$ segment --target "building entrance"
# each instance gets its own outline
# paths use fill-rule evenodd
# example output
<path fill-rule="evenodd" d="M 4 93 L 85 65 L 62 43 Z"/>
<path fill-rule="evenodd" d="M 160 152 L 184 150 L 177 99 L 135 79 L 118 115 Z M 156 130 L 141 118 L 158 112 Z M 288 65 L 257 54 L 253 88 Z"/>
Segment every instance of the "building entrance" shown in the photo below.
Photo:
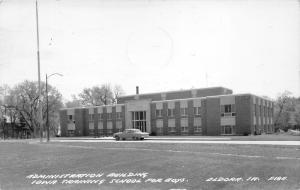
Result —
<path fill-rule="evenodd" d="M 146 132 L 146 111 L 136 111 L 132 112 L 132 128 L 136 129 L 140 129 L 142 132 Z"/>

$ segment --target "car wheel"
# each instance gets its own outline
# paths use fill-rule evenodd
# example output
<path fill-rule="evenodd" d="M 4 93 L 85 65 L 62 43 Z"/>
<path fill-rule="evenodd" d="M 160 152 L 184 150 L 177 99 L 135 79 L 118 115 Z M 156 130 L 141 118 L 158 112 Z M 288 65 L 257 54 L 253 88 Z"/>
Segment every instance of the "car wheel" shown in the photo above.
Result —
<path fill-rule="evenodd" d="M 142 138 L 141 136 L 140 140 L 144 140 L 143 136 Z"/>
<path fill-rule="evenodd" d="M 121 139 L 119 138 L 121 137 L 117 136 L 114 138 L 118 141 Z"/>
<path fill-rule="evenodd" d="M 122 140 L 126 140 L 126 138 L 122 138 Z"/>

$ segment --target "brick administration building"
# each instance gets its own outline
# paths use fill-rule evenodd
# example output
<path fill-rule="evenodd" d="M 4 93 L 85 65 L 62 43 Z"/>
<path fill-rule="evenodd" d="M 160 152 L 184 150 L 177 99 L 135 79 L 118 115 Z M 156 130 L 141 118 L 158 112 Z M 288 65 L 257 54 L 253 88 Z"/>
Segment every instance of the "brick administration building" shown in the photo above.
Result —
<path fill-rule="evenodd" d="M 114 105 L 74 108 L 60 109 L 61 136 L 100 136 L 111 135 L 116 132 L 122 131 L 126 128 L 137 128 L 155 135 L 242 135 L 266 133 L 274 133 L 273 119 L 274 105 L 272 101 L 250 94 L 232 94 L 232 90 L 221 87 L 205 88 L 154 93 L 142 94 L 138 94 L 138 86 L 136 95 L 123 96 L 118 99 L 118 104 Z"/>

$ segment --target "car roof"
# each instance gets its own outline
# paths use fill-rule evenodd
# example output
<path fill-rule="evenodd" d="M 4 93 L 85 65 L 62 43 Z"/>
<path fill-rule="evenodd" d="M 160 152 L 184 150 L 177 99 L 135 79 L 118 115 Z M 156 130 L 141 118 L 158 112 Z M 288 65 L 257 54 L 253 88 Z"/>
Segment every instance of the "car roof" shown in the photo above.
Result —
<path fill-rule="evenodd" d="M 131 131 L 141 131 L 138 129 L 126 129 L 124 130 Z"/>

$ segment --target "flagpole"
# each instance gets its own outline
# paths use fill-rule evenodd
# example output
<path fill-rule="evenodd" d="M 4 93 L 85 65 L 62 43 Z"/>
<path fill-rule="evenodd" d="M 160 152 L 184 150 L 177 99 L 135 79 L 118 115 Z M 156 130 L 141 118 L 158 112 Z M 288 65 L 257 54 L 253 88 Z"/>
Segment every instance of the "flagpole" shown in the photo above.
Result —
<path fill-rule="evenodd" d="M 42 109 L 41 92 L 41 85 L 40 68 L 40 59 L 39 42 L 39 33 L 38 10 L 38 4 L 37 0 L 36 1 L 36 21 L 37 39 L 37 53 L 38 71 L 38 104 L 38 121 L 40 132 L 40 142 L 44 141 L 43 140 L 43 132 L 42 115 Z M 36 134 L 36 127 L 35 130 L 34 134 Z"/>

